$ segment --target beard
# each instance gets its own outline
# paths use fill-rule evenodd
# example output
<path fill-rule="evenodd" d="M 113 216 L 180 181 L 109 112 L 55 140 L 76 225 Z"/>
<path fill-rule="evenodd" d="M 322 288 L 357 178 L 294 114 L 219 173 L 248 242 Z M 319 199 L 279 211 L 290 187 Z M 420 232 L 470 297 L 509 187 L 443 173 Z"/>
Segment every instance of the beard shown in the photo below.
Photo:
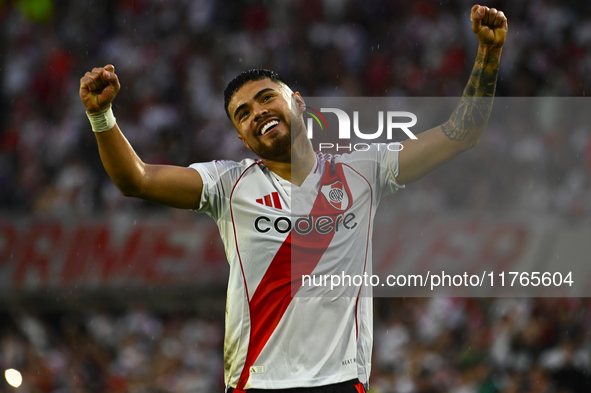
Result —
<path fill-rule="evenodd" d="M 273 138 L 271 145 L 267 145 L 262 143 L 258 143 L 256 147 L 252 146 L 253 152 L 262 159 L 269 160 L 278 161 L 282 161 L 289 160 L 291 156 L 291 132 L 287 132 L 289 133 L 279 135 Z"/>
<path fill-rule="evenodd" d="M 292 115 L 291 123 L 285 122 L 288 132 L 274 137 L 270 145 L 260 143 L 255 146 L 251 146 L 254 153 L 258 155 L 261 159 L 285 162 L 291 162 L 292 158 L 292 148 L 295 152 L 299 153 L 309 148 L 309 142 L 307 138 L 307 132 L 304 124 L 303 117 L 296 118 Z"/>

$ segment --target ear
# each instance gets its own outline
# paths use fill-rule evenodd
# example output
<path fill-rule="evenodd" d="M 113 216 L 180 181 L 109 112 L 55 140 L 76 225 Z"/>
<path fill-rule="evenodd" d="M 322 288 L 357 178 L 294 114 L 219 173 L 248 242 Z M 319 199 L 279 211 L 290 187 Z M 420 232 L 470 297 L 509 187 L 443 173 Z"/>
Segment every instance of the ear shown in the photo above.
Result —
<path fill-rule="evenodd" d="M 244 144 L 248 150 L 249 149 L 252 153 L 253 150 L 252 149 L 247 142 L 242 136 L 242 135 L 239 134 L 238 137 Z"/>
<path fill-rule="evenodd" d="M 299 92 L 295 92 L 294 94 L 293 92 L 292 98 L 297 108 L 298 112 L 298 113 L 302 114 L 305 110 L 306 106 L 304 100 Z"/>

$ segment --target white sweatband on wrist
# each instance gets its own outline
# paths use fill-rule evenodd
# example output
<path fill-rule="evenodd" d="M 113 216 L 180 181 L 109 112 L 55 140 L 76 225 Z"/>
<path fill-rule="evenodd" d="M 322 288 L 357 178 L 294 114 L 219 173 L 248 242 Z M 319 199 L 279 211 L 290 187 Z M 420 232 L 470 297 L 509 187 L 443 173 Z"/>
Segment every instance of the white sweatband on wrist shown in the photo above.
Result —
<path fill-rule="evenodd" d="M 111 106 L 108 107 L 108 108 L 99 112 L 94 113 L 90 113 L 86 112 L 88 118 L 91 124 L 93 132 L 98 133 L 110 130 L 116 123 L 116 119 L 113 114 Z"/>

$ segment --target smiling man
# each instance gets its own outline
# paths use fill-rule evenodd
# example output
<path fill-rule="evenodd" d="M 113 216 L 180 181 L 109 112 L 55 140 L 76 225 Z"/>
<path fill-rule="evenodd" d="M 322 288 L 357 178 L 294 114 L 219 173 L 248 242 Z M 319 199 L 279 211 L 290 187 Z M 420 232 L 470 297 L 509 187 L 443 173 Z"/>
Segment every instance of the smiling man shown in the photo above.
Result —
<path fill-rule="evenodd" d="M 95 133 L 104 167 L 123 194 L 178 208 L 191 209 L 209 214 L 218 224 L 230 265 L 227 299 L 224 357 L 226 387 L 229 392 L 266 391 L 358 393 L 367 389 L 371 365 L 372 339 L 372 303 L 366 286 L 356 286 L 352 294 L 327 293 L 327 289 L 304 286 L 303 277 L 346 272 L 362 275 L 371 271 L 371 230 L 380 198 L 426 175 L 476 144 L 488 120 L 491 111 L 501 53 L 507 32 L 507 21 L 502 12 L 477 5 L 471 9 L 472 28 L 479 42 L 475 65 L 457 108 L 446 123 L 418 135 L 418 139 L 405 141 L 401 152 L 373 147 L 367 151 L 338 156 L 315 153 L 306 133 L 302 116 L 306 105 L 299 93 L 293 93 L 277 74 L 267 70 L 253 70 L 240 74 L 225 90 L 225 110 L 244 144 L 261 158 L 193 164 L 189 168 L 145 164 L 135 153 L 115 122 L 111 104 L 120 87 L 113 65 L 93 69 L 81 79 L 80 94 Z"/>
<path fill-rule="evenodd" d="M 226 113 L 238 131 L 238 136 L 243 142 L 247 148 L 259 156 L 263 164 L 273 172 L 285 179 L 299 185 L 309 172 L 315 160 L 315 154 L 307 137 L 302 115 L 305 105 L 304 101 L 299 93 L 294 93 L 276 73 L 268 70 L 252 70 L 241 74 L 228 84 L 224 94 L 224 101 Z"/>

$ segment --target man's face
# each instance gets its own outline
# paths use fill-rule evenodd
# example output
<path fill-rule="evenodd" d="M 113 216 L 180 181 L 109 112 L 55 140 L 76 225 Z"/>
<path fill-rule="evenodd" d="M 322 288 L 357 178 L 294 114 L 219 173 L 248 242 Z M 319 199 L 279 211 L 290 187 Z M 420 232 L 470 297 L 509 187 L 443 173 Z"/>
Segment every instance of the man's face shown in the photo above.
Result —
<path fill-rule="evenodd" d="M 268 79 L 248 82 L 234 94 L 229 104 L 228 109 L 232 121 L 239 133 L 239 137 L 249 149 L 263 159 L 285 162 L 290 162 L 291 156 L 291 113 L 290 104 L 292 100 L 292 93 L 286 86 L 274 82 Z M 301 100 L 299 93 L 295 93 L 294 100 Z"/>

